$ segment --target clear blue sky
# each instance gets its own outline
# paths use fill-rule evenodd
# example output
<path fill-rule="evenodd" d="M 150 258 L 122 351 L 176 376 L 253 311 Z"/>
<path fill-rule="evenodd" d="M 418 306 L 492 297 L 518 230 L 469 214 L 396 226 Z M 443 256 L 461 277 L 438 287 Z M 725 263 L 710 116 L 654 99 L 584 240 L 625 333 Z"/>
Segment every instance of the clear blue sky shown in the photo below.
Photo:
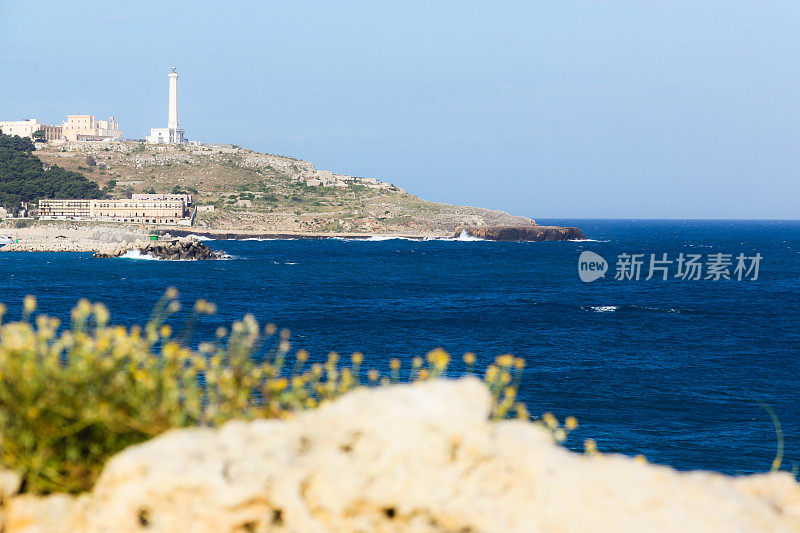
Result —
<path fill-rule="evenodd" d="M 552 0 L 528 2 L 415 1 L 397 2 L 107 2 L 27 2 L 0 0 L 0 121 L 33 117 L 58 124 L 69 114 L 115 115 L 128 137 L 143 138 L 151 127 L 166 127 L 168 68 L 176 64 L 180 75 L 180 122 L 191 139 L 224 142 L 313 161 L 318 168 L 385 179 L 427 199 L 496 208 L 531 217 L 692 218 L 798 218 L 800 191 L 800 3 L 796 0 Z"/>

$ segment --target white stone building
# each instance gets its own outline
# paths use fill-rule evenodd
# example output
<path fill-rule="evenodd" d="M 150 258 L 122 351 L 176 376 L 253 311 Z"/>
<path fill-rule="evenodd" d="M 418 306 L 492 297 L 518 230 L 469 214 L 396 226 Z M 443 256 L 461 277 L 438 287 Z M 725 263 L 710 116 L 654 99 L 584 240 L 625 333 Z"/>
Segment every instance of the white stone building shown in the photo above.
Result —
<path fill-rule="evenodd" d="M 70 141 L 89 140 L 100 140 L 123 139 L 123 131 L 119 128 L 119 124 L 115 121 L 114 117 L 110 117 L 109 120 L 97 120 L 94 115 L 68 115 L 67 121 L 62 123 L 62 134 L 65 139 Z"/>
<path fill-rule="evenodd" d="M 169 95 L 168 124 L 166 128 L 152 128 L 150 134 L 146 139 L 148 143 L 159 144 L 182 144 L 187 142 L 185 135 L 185 131 L 179 128 L 178 119 L 177 94 L 177 86 L 178 74 L 174 65 L 171 71 L 168 75 L 169 81 Z"/>
<path fill-rule="evenodd" d="M 27 120 L 15 121 L 4 121 L 0 122 L 0 131 L 7 135 L 14 135 L 22 137 L 31 137 L 37 131 L 44 128 L 45 125 L 36 119 L 25 119 Z"/>

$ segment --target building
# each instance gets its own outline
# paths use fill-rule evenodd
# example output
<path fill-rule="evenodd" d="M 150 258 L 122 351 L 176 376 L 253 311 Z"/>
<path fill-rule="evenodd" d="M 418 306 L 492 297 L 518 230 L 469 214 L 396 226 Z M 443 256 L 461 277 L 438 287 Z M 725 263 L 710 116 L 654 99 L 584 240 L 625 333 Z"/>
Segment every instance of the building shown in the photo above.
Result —
<path fill-rule="evenodd" d="M 110 117 L 108 121 L 101 120 L 97 120 L 94 115 L 68 115 L 67 121 L 62 124 L 62 130 L 63 138 L 69 141 L 90 140 L 100 140 L 123 139 L 123 131 L 119 128 L 119 124 L 115 121 L 114 117 Z"/>
<path fill-rule="evenodd" d="M 135 193 L 131 195 L 133 200 L 171 200 L 182 201 L 187 207 L 192 205 L 193 201 L 192 195 L 184 194 L 157 194 Z"/>
<path fill-rule="evenodd" d="M 171 224 L 190 225 L 190 215 L 191 195 L 156 195 L 138 194 L 130 199 L 39 199 L 39 218 L 44 219 L 65 219 L 106 221 L 132 223 Z"/>
<path fill-rule="evenodd" d="M 45 133 L 45 141 L 63 140 L 63 126 L 47 125 L 42 125 Z"/>
<path fill-rule="evenodd" d="M 14 135 L 22 137 L 32 137 L 33 133 L 46 126 L 36 119 L 26 119 L 19 121 L 6 121 L 0 122 L 0 131 L 7 135 Z"/>
<path fill-rule="evenodd" d="M 187 142 L 185 135 L 185 131 L 179 128 L 178 117 L 177 86 L 178 74 L 174 65 L 168 75 L 169 81 L 169 95 L 168 118 L 168 124 L 166 128 L 152 128 L 150 134 L 146 139 L 148 143 L 159 144 L 182 144 Z"/>
<path fill-rule="evenodd" d="M 91 215 L 91 204 L 92 200 L 86 199 L 40 199 L 38 207 L 39 218 L 53 218 L 58 219 L 62 218 L 85 219 L 89 219 Z"/>
<path fill-rule="evenodd" d="M 123 133 L 113 116 L 106 120 L 98 120 L 92 115 L 68 115 L 68 120 L 60 125 L 47 125 L 36 119 L 28 119 L 20 121 L 12 121 L 0 122 L 0 131 L 5 134 L 31 138 L 35 132 L 42 130 L 44 134 L 44 140 L 51 141 L 66 139 L 71 141 L 86 140 L 99 140 L 122 139 Z"/>
<path fill-rule="evenodd" d="M 183 200 L 126 200 L 92 200 L 90 206 L 90 218 L 94 220 L 101 220 L 123 222 L 170 224 L 180 223 L 188 214 Z"/>

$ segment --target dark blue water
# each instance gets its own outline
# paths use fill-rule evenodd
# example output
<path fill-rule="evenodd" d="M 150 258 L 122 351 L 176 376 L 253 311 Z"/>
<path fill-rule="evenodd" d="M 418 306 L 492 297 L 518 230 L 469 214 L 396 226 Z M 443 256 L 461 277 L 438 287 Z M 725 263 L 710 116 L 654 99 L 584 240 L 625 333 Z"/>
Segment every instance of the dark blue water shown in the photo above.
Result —
<path fill-rule="evenodd" d="M 41 311 L 65 318 L 78 296 L 107 303 L 115 323 L 142 323 L 166 286 L 176 286 L 187 304 L 200 296 L 218 304 L 219 314 L 205 320 L 197 338 L 210 337 L 215 328 L 251 312 L 263 323 L 270 321 L 291 329 L 294 348 L 306 348 L 320 360 L 331 350 L 344 354 L 362 350 L 374 366 L 385 368 L 391 356 L 407 361 L 440 345 L 456 356 L 472 350 L 484 365 L 505 352 L 526 357 L 528 364 L 520 395 L 534 414 L 552 410 L 557 416 L 575 415 L 582 424 L 567 443 L 578 449 L 586 437 L 595 438 L 601 450 L 646 455 L 649 460 L 685 469 L 703 468 L 735 473 L 767 470 L 775 454 L 776 439 L 770 418 L 757 401 L 771 405 L 783 424 L 787 459 L 800 460 L 800 331 L 800 221 L 539 221 L 576 225 L 597 242 L 553 242 L 539 243 L 300 240 L 251 242 L 213 241 L 208 244 L 232 253 L 237 259 L 221 262 L 165 262 L 127 259 L 93 260 L 86 254 L 0 253 L 0 267 L 4 276 L 0 300 L 9 304 L 11 317 L 18 316 L 22 295 L 37 294 Z M 758 281 L 613 280 L 615 256 L 625 252 L 676 256 L 680 253 L 762 254 Z M 584 284 L 578 277 L 577 259 L 583 249 L 597 252 L 609 261 L 611 272 L 603 279 Z"/>

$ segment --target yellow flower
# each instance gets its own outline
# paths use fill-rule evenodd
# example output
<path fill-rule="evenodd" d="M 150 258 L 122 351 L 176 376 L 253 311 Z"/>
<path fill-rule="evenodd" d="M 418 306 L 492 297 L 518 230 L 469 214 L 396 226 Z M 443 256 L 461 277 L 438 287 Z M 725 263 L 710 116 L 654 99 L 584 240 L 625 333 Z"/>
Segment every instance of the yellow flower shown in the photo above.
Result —
<path fill-rule="evenodd" d="M 511 367 L 514 363 L 514 359 L 513 355 L 509 354 L 504 354 L 496 358 L 496 362 L 498 366 L 503 367 Z"/>
<path fill-rule="evenodd" d="M 476 360 L 476 357 L 474 353 L 469 352 L 465 354 L 464 353 L 463 359 L 465 364 L 470 365 L 470 366 L 474 364 Z"/>
<path fill-rule="evenodd" d="M 390 360 L 390 368 L 393 370 L 397 370 L 400 368 L 401 364 L 400 360 L 396 358 L 394 358 Z"/>
<path fill-rule="evenodd" d="M 577 428 L 578 427 L 578 423 L 577 419 L 573 416 L 568 416 L 565 421 L 565 427 L 569 430 L 573 430 Z"/>
<path fill-rule="evenodd" d="M 557 428 L 559 424 L 557 419 L 551 412 L 545 412 L 542 418 L 546 426 L 552 429 Z"/>
<path fill-rule="evenodd" d="M 370 369 L 367 374 L 369 380 L 372 381 L 378 381 L 380 375 L 377 369 Z"/>
<path fill-rule="evenodd" d="M 23 305 L 23 309 L 26 314 L 31 314 L 36 310 L 37 304 L 37 298 L 31 295 L 24 296 Z"/>
<path fill-rule="evenodd" d="M 591 455 L 596 454 L 598 451 L 596 443 L 593 439 L 586 439 L 584 442 L 584 450 L 586 454 Z"/>
<path fill-rule="evenodd" d="M 412 366 L 415 368 L 419 368 L 421 367 L 423 363 L 423 359 L 421 357 L 417 356 L 413 358 L 412 362 Z"/>
<path fill-rule="evenodd" d="M 198 299 L 195 303 L 194 309 L 196 313 L 202 314 L 211 315 L 216 312 L 216 308 L 215 304 L 211 303 L 204 299 Z"/>
<path fill-rule="evenodd" d="M 166 338 L 170 337 L 171 333 L 171 327 L 167 325 L 163 325 L 160 329 L 160 335 L 162 338 Z"/>
<path fill-rule="evenodd" d="M 351 360 L 354 365 L 360 365 L 363 361 L 363 354 L 359 352 L 352 353 Z"/>
<path fill-rule="evenodd" d="M 306 350 L 302 349 L 297 351 L 296 355 L 296 359 L 301 362 L 305 362 L 308 358 L 309 354 Z"/>

